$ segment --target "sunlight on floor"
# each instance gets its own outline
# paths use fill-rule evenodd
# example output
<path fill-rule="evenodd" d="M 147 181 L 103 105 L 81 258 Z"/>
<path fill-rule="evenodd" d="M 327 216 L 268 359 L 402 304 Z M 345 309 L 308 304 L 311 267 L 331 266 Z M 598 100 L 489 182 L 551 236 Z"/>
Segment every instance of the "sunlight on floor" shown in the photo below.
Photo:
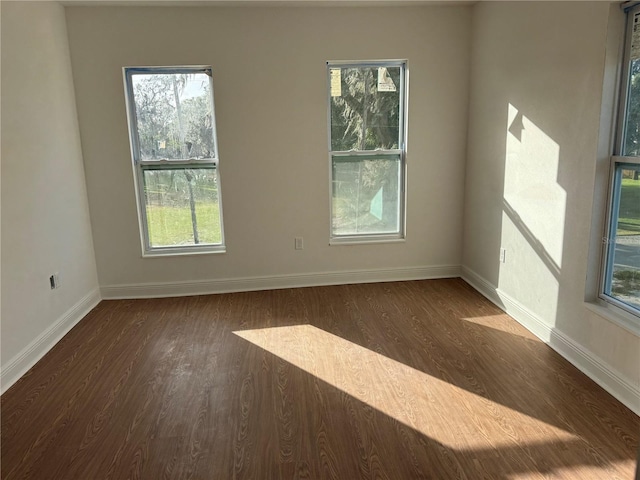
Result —
<path fill-rule="evenodd" d="M 472 317 L 464 317 L 460 319 L 466 322 L 473 323 L 483 327 L 484 330 L 489 329 L 495 330 L 513 335 L 516 335 L 522 338 L 543 344 L 540 340 L 531 333 L 526 330 L 518 324 L 510 317 L 506 314 L 501 314 L 499 315 L 495 315 Z"/>
<path fill-rule="evenodd" d="M 238 336 L 271 353 L 398 421 L 451 448 L 468 450 L 478 448 L 510 446 L 549 441 L 562 442 L 578 438 L 561 429 L 507 407 L 346 340 L 311 325 L 298 325 L 233 332 Z M 440 375 L 445 379 L 447 374 L 444 368 Z M 455 421 L 451 421 L 452 414 L 456 416 Z"/>

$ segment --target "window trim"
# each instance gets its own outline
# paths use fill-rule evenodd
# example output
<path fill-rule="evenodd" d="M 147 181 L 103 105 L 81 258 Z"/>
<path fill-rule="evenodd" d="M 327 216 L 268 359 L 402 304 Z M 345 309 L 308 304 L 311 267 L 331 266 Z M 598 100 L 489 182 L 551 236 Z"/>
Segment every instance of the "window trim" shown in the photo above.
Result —
<path fill-rule="evenodd" d="M 204 65 L 191 66 L 165 66 L 123 67 L 126 112 L 135 189 L 136 206 L 138 214 L 139 233 L 143 257 L 151 257 L 198 254 L 226 253 L 224 229 L 221 180 L 220 176 L 214 90 L 212 67 Z M 209 77 L 213 143 L 213 157 L 202 159 L 173 159 L 143 160 L 141 157 L 133 88 L 132 76 L 138 74 L 178 74 L 181 73 L 204 73 Z M 221 242 L 215 244 L 166 246 L 158 247 L 151 247 L 144 189 L 144 172 L 148 170 L 189 168 L 189 166 L 196 168 L 210 168 L 215 170 L 217 187 Z"/>
<path fill-rule="evenodd" d="M 405 242 L 406 237 L 407 179 L 407 166 L 408 82 L 409 75 L 408 60 L 404 59 L 392 59 L 394 60 L 332 61 L 326 61 L 327 95 L 327 128 L 329 180 L 329 245 L 346 245 Z M 381 67 L 400 67 L 400 74 L 399 129 L 399 144 L 397 149 L 385 149 L 336 151 L 332 151 L 331 118 L 331 68 L 379 68 Z M 399 171 L 399 208 L 398 217 L 399 227 L 397 233 L 370 233 L 343 235 L 334 235 L 333 222 L 334 215 L 333 208 L 333 158 L 342 156 L 351 157 L 361 156 L 366 157 L 376 156 L 381 157 L 388 156 L 399 157 L 400 164 Z"/>
<path fill-rule="evenodd" d="M 618 112 L 616 118 L 616 130 L 614 138 L 613 154 L 610 158 L 609 166 L 608 187 L 604 229 L 602 242 L 598 299 L 618 315 L 622 315 L 626 319 L 632 316 L 640 326 L 640 310 L 609 295 L 611 281 L 609 273 L 613 265 L 613 259 L 615 251 L 615 229 L 618 227 L 613 225 L 618 216 L 617 207 L 619 200 L 618 184 L 618 165 L 625 164 L 640 164 L 640 157 L 628 156 L 623 155 L 626 141 L 627 112 L 629 104 L 631 80 L 630 76 L 631 62 L 631 45 L 633 30 L 633 24 L 635 15 L 640 13 L 640 5 L 637 5 L 627 11 L 626 15 L 621 74 L 619 85 Z"/>

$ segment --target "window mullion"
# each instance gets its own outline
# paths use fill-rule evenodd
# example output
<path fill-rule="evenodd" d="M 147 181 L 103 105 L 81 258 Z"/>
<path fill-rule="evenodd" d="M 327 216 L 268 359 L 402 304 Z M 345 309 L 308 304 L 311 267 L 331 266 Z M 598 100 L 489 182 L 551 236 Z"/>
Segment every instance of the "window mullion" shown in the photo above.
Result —
<path fill-rule="evenodd" d="M 640 164 L 640 157 L 634 156 L 612 156 L 611 158 L 612 162 L 612 166 L 614 166 L 618 164 Z"/>
<path fill-rule="evenodd" d="M 350 150 L 346 151 L 344 150 L 330 151 L 330 154 L 336 156 L 356 156 L 360 155 L 364 156 L 387 155 L 398 155 L 402 153 L 402 149 L 378 149 L 374 150 Z"/>
<path fill-rule="evenodd" d="M 190 160 L 147 160 L 139 162 L 139 165 L 143 168 L 164 168 L 171 169 L 194 168 L 207 168 L 208 165 L 212 168 L 217 168 L 218 164 L 218 159 L 192 159 Z"/>

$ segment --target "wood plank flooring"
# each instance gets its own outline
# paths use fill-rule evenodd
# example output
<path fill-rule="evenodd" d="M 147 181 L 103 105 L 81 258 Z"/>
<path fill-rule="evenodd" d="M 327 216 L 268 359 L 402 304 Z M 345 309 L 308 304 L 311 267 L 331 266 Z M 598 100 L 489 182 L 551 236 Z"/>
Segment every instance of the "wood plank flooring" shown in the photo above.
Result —
<path fill-rule="evenodd" d="M 460 279 L 307 288 L 166 299 L 103 301 L 32 369 L 1 397 L 1 470 L 3 479 L 343 479 L 580 479 L 631 479 L 634 475 L 640 432 L 640 419 Z"/>

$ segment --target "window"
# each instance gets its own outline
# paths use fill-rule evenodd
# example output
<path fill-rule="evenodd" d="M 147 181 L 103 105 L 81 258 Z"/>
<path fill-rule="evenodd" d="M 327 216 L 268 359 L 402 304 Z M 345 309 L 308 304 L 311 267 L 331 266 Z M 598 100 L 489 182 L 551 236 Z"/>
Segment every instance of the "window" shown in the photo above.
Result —
<path fill-rule="evenodd" d="M 331 244 L 340 243 L 393 240 L 404 238 L 405 189 L 406 81 L 406 61 L 374 61 L 372 62 L 328 63 L 329 97 L 329 142 L 331 173 Z"/>
<path fill-rule="evenodd" d="M 640 7 L 636 7 L 628 13 L 629 21 L 627 28 L 627 36 L 621 99 L 621 112 L 614 155 L 611 160 L 611 174 L 608 217 L 603 266 L 602 298 L 607 301 L 633 314 L 640 316 Z"/>
<path fill-rule="evenodd" d="M 210 67 L 155 67 L 151 68 L 125 68 L 124 73 L 131 148 L 138 201 L 138 207 L 143 253 L 147 255 L 205 252 L 224 252 L 224 242 L 213 95 L 212 71 Z"/>

